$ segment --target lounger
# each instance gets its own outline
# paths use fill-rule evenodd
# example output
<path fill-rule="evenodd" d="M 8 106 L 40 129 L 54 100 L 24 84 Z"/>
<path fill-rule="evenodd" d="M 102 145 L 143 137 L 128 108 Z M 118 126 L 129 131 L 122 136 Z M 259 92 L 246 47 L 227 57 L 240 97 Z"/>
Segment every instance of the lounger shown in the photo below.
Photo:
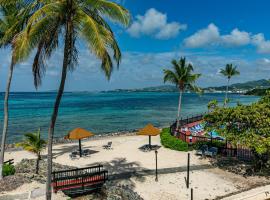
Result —
<path fill-rule="evenodd" d="M 77 152 L 71 152 L 73 153 L 69 154 L 70 159 L 75 159 L 77 156 Z"/>
<path fill-rule="evenodd" d="M 82 154 L 85 156 L 91 155 L 90 154 L 90 150 L 88 149 L 84 149 L 86 150 L 83 150 Z"/>
<path fill-rule="evenodd" d="M 206 150 L 205 155 L 208 156 L 213 157 L 217 155 L 218 149 L 216 147 L 211 147 L 207 152 Z"/>
<path fill-rule="evenodd" d="M 196 155 L 200 155 L 203 156 L 207 154 L 205 154 L 208 150 L 208 146 L 207 145 L 203 145 L 196 151 Z"/>
<path fill-rule="evenodd" d="M 107 145 L 103 145 L 103 148 L 106 149 L 112 149 L 112 142 L 108 142 L 108 144 Z"/>

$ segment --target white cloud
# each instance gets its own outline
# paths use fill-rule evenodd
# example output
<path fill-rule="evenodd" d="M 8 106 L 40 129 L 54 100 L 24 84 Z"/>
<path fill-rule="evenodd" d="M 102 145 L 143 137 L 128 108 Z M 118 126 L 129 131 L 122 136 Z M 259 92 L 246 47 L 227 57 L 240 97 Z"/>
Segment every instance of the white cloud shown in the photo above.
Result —
<path fill-rule="evenodd" d="M 211 23 L 212 24 L 209 24 L 207 28 L 202 29 L 198 31 L 194 34 L 184 40 L 184 43 L 186 47 L 191 48 L 195 48 L 209 46 L 216 46 L 220 45 L 227 46 L 241 46 L 246 45 L 250 43 L 251 39 L 250 33 L 243 31 L 241 31 L 236 28 L 232 30 L 230 34 L 225 35 L 221 35 L 219 31 L 219 29 L 215 24 Z"/>
<path fill-rule="evenodd" d="M 259 34 L 253 35 L 252 40 L 252 44 L 256 46 L 257 47 L 257 51 L 260 53 L 270 53 L 270 41 L 265 39 L 264 34 L 260 33 Z"/>
<path fill-rule="evenodd" d="M 251 40 L 250 37 L 250 33 L 244 31 L 240 31 L 236 28 L 237 29 L 233 29 L 230 34 L 222 36 L 221 37 L 222 42 L 227 45 L 232 46 L 241 46 L 249 44 Z"/>
<path fill-rule="evenodd" d="M 218 27 L 217 27 L 213 23 L 209 24 L 207 28 L 199 30 L 199 31 L 184 40 L 185 46 L 192 48 L 202 47 L 207 45 L 216 43 L 219 40 L 220 36 Z"/>
<path fill-rule="evenodd" d="M 181 24 L 177 22 L 173 22 L 169 23 L 167 20 L 167 15 L 160 12 L 153 8 L 152 8 L 148 10 L 147 10 L 144 16 L 138 15 L 137 14 L 136 19 L 130 26 L 127 31 L 132 37 L 141 37 L 139 36 L 144 35 L 153 36 L 154 38 L 161 39 L 169 39 L 177 36 L 181 30 L 185 30 L 188 26 L 185 24 Z"/>

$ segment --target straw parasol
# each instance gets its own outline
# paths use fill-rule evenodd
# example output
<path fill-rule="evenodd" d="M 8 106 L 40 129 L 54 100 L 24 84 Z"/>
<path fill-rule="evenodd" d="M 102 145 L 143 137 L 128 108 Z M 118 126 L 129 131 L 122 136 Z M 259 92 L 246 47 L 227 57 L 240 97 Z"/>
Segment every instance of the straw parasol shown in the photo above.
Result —
<path fill-rule="evenodd" d="M 70 131 L 68 135 L 64 137 L 65 139 L 78 140 L 79 140 L 79 147 L 80 157 L 82 156 L 81 143 L 81 139 L 87 138 L 95 135 L 93 133 L 82 128 L 75 128 L 74 130 Z"/>
<path fill-rule="evenodd" d="M 142 135 L 149 136 L 149 146 L 151 149 L 151 136 L 156 136 L 160 134 L 160 130 L 152 125 L 153 124 L 149 124 L 144 127 L 145 128 L 140 129 L 138 133 L 136 134 L 138 135 Z"/>

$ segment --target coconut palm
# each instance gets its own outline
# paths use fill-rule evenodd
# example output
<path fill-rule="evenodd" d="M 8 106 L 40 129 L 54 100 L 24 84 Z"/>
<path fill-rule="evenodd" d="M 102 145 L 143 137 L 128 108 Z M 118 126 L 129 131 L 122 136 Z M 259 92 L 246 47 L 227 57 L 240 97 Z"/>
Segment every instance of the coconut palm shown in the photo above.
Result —
<path fill-rule="evenodd" d="M 13 72 L 16 62 L 13 49 L 13 45 L 12 42 L 15 37 L 23 28 L 24 22 L 25 24 L 26 17 L 27 16 L 22 13 L 18 14 L 25 5 L 22 1 L 18 1 L 17 3 L 10 3 L 9 5 L 3 6 L 0 7 L 2 16 L 0 19 L 0 48 L 6 47 L 10 47 L 12 53 L 11 58 L 10 65 L 8 69 L 8 74 L 6 87 L 4 101 L 4 114 L 3 127 L 1 144 L 0 165 L 0 180 L 3 178 L 2 173 L 2 166 L 3 168 L 5 146 L 8 128 L 9 116 L 8 108 L 9 102 L 9 96 L 10 88 L 12 80 Z"/>
<path fill-rule="evenodd" d="M 36 168 L 35 173 L 38 174 L 39 172 L 39 162 L 41 159 L 41 152 L 45 149 L 46 145 L 46 141 L 40 137 L 40 128 L 37 132 L 33 133 L 28 133 L 23 136 L 25 136 L 25 140 L 21 142 L 16 144 L 17 147 L 21 147 L 25 150 L 34 153 L 37 157 L 36 164 Z"/>
<path fill-rule="evenodd" d="M 182 97 L 183 92 L 186 90 L 198 92 L 201 92 L 201 89 L 195 85 L 196 80 L 200 77 L 201 74 L 194 74 L 193 72 L 194 70 L 192 64 L 187 64 L 185 58 L 181 58 L 179 61 L 175 60 L 176 59 L 172 60 L 173 70 L 164 70 L 164 83 L 169 82 L 176 85 L 179 89 L 179 100 L 177 118 L 177 125 L 176 127 L 178 130 L 179 126 L 179 121 L 181 109 Z"/>
<path fill-rule="evenodd" d="M 48 134 L 48 156 L 46 195 L 46 199 L 51 199 L 51 183 L 52 161 L 52 142 L 54 133 L 54 129 L 63 92 L 64 92 L 65 83 L 68 70 L 72 70 L 77 63 L 78 57 L 78 53 L 76 45 L 79 38 L 86 43 L 88 47 L 95 56 L 102 61 L 101 68 L 109 80 L 113 67 L 113 58 L 118 66 L 121 59 L 121 53 L 111 29 L 103 17 L 109 18 L 126 26 L 129 24 L 129 12 L 124 8 L 116 3 L 105 0 L 90 0 L 86 1 L 76 0 L 46 0 L 41 3 L 35 13 L 31 16 L 25 29 L 15 40 L 16 60 L 23 60 L 30 54 L 32 49 L 36 47 L 37 51 L 34 60 L 33 71 L 36 88 L 41 84 L 41 79 L 45 69 L 44 58 L 49 58 L 53 51 L 55 49 L 62 44 L 58 41 L 63 38 L 63 61 L 61 79 L 52 114 Z"/>
<path fill-rule="evenodd" d="M 224 108 L 227 104 L 228 100 L 228 90 L 230 79 L 234 76 L 238 75 L 241 73 L 237 70 L 237 66 L 233 66 L 233 64 L 227 64 L 224 69 L 222 69 L 221 68 L 220 73 L 226 77 L 227 77 L 227 83 L 225 96 L 224 103 Z"/>

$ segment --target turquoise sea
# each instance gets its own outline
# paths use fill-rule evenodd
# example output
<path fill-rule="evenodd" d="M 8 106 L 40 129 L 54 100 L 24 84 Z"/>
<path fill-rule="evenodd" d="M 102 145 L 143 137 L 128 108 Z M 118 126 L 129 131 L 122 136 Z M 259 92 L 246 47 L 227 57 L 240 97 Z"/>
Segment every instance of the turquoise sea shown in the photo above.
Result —
<path fill-rule="evenodd" d="M 176 119 L 178 100 L 178 93 L 158 92 L 108 92 L 104 93 L 82 92 L 66 92 L 63 97 L 56 126 L 55 137 L 62 137 L 67 134 L 69 130 L 77 127 L 81 127 L 92 131 L 97 134 L 103 134 L 122 131 L 131 131 L 142 127 L 148 123 L 152 123 L 158 127 L 167 126 Z M 8 141 L 9 143 L 21 140 L 24 133 L 34 131 L 40 127 L 44 137 L 46 137 L 54 101 L 56 94 L 47 92 L 25 93 L 12 93 L 10 97 L 10 123 L 8 135 Z M 207 103 L 211 100 L 216 99 L 221 103 L 224 98 L 224 94 L 205 94 L 201 96 L 189 93 L 185 93 L 183 99 L 182 117 L 199 114 L 207 111 Z M 230 94 L 229 97 L 231 101 L 229 105 L 234 106 L 238 101 L 244 104 L 247 104 L 258 100 L 259 97 Z M 3 112 L 3 106 L 0 106 L 0 129 L 2 134 Z M 0 92 L 0 105 L 3 105 L 4 94 Z"/>

